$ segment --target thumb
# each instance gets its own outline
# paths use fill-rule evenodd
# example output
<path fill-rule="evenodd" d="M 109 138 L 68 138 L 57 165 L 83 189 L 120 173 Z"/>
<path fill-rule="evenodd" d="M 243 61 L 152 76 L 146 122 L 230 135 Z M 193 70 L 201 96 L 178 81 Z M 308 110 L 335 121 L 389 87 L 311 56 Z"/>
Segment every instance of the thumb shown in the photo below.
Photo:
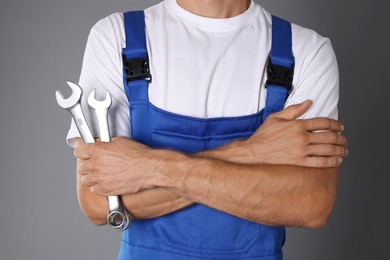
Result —
<path fill-rule="evenodd" d="M 287 120 L 294 120 L 303 115 L 309 109 L 312 104 L 312 102 L 311 100 L 307 100 L 303 102 L 295 105 L 292 105 L 286 108 L 279 112 L 274 114 L 274 117 Z"/>

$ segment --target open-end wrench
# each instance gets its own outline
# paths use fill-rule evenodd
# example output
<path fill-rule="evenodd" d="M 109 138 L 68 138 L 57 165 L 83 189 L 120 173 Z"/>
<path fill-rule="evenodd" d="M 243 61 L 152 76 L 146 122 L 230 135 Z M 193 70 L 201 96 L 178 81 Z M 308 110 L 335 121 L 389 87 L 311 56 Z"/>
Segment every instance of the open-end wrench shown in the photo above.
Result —
<path fill-rule="evenodd" d="M 81 108 L 80 101 L 82 95 L 82 91 L 81 87 L 76 84 L 71 82 L 66 82 L 72 90 L 72 93 L 70 97 L 65 99 L 61 93 L 57 89 L 56 94 L 56 99 L 59 106 L 67 110 L 72 116 L 77 127 L 81 137 L 84 143 L 94 143 L 95 141 L 92 135 L 89 127 L 86 120 Z"/>
<path fill-rule="evenodd" d="M 68 111 L 72 116 L 74 120 L 83 142 L 86 143 L 95 143 L 95 141 L 89 127 L 84 115 L 80 104 L 80 100 L 82 95 L 82 91 L 81 87 L 76 84 L 71 82 L 66 82 L 72 90 L 71 96 L 65 99 L 62 94 L 58 91 L 56 91 L 56 97 L 58 105 Z M 128 226 L 130 221 L 127 214 L 123 215 L 124 217 L 124 221 L 120 222 L 120 217 L 122 213 L 118 211 L 118 213 L 108 214 L 108 220 L 111 225 L 116 221 L 114 228 L 118 230 L 125 230 Z M 111 205 L 108 197 L 109 202 L 113 209 L 121 208 L 119 199 L 111 199 Z M 108 141 L 109 139 L 109 134 L 108 129 L 104 135 L 108 135 Z M 111 105 L 111 100 L 109 100 L 109 101 Z M 114 210 L 112 211 L 110 212 L 115 212 Z"/>
<path fill-rule="evenodd" d="M 101 142 L 110 142 L 110 135 L 108 123 L 108 110 L 111 105 L 111 97 L 109 92 L 107 92 L 105 100 L 100 101 L 95 99 L 95 89 L 90 94 L 88 98 L 88 103 L 90 107 L 94 108 L 98 122 L 99 126 L 100 136 Z M 108 223 L 115 229 L 120 231 L 127 229 L 131 221 L 131 219 L 123 206 L 119 197 L 117 196 L 108 196 L 109 212 L 107 218 Z"/>

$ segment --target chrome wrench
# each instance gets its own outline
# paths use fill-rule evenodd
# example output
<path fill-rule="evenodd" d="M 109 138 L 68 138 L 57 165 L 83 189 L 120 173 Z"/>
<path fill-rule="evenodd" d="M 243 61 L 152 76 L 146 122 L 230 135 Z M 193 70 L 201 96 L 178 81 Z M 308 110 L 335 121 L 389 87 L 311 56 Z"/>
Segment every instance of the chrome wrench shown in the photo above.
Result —
<path fill-rule="evenodd" d="M 92 135 L 80 105 L 80 100 L 82 95 L 82 91 L 81 87 L 76 84 L 71 82 L 66 82 L 72 90 L 72 93 L 70 97 L 65 99 L 61 93 L 57 89 L 56 94 L 56 98 L 58 105 L 68 111 L 72 116 L 79 132 L 82 139 L 84 143 L 94 143 L 95 141 Z"/>
<path fill-rule="evenodd" d="M 108 123 L 108 110 L 112 103 L 111 96 L 109 92 L 107 92 L 105 100 L 100 101 L 95 99 L 95 89 L 90 94 L 88 98 L 88 102 L 89 106 L 95 110 L 96 116 L 98 120 L 100 135 L 101 142 L 109 142 L 111 141 Z M 120 196 L 108 196 L 109 212 L 107 218 L 108 223 L 116 230 L 122 231 L 127 229 L 131 221 L 131 219 L 125 208 L 123 206 L 119 197 Z"/>
<path fill-rule="evenodd" d="M 65 99 L 62 94 L 58 91 L 56 91 L 56 98 L 58 105 L 68 111 L 72 116 L 74 120 L 83 142 L 86 143 L 95 143 L 95 139 L 94 139 L 84 115 L 80 104 L 80 100 L 82 95 L 82 91 L 81 87 L 76 84 L 71 82 L 66 82 L 72 90 L 71 96 Z M 124 215 L 125 222 L 123 221 L 122 225 L 118 225 L 112 226 L 118 230 L 124 230 L 128 227 L 129 223 L 129 218 L 127 214 Z M 120 204 L 114 199 L 112 202 L 113 207 L 119 208 Z M 108 216 L 108 221 L 110 218 L 110 213 Z M 109 221 L 110 225 L 113 225 L 110 223 L 114 221 Z M 114 204 L 117 203 L 117 205 Z"/>

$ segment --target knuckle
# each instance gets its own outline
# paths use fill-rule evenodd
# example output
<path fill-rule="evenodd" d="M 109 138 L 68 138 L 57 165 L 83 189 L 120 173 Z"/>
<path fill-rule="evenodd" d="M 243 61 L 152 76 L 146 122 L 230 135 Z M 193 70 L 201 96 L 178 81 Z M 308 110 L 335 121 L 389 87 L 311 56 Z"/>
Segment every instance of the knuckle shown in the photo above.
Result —
<path fill-rule="evenodd" d="M 298 132 L 301 132 L 306 133 L 306 129 L 305 124 L 303 121 L 299 120 L 295 120 L 291 122 L 291 126 L 290 127 L 294 130 Z"/>
<path fill-rule="evenodd" d="M 311 131 L 313 130 L 318 123 L 318 118 L 315 118 L 311 119 L 305 120 L 305 128 Z"/>
<path fill-rule="evenodd" d="M 301 130 L 306 131 L 306 123 L 308 123 L 302 120 L 295 120 L 296 124 L 299 125 L 300 129 L 303 129 Z"/>
<path fill-rule="evenodd" d="M 299 134 L 294 138 L 297 143 L 298 141 L 298 144 L 302 146 L 302 149 L 307 150 L 305 149 L 307 144 L 310 143 L 310 138 L 308 134 L 306 133 L 301 133 Z"/>

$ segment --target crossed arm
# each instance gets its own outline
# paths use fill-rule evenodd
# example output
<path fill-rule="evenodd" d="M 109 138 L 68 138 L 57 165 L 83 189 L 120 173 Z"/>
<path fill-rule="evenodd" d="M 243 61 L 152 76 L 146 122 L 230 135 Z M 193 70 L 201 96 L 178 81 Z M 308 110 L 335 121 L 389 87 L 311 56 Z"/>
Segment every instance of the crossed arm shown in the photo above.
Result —
<path fill-rule="evenodd" d="M 81 207 L 88 218 L 97 225 L 106 224 L 107 204 L 105 195 L 120 195 L 127 210 L 136 218 L 151 218 L 174 212 L 195 202 L 203 204 L 239 217 L 263 224 L 274 225 L 302 226 L 315 228 L 323 226 L 332 209 L 336 195 L 338 175 L 338 167 L 341 163 L 342 157 L 347 155 L 346 138 L 341 134 L 343 126 L 335 120 L 320 118 L 297 120 L 310 106 L 310 101 L 286 109 L 269 117 L 253 136 L 245 140 L 237 141 L 214 150 L 188 155 L 173 151 L 161 149 L 153 149 L 123 137 L 114 139 L 111 143 L 81 144 L 76 148 L 78 195 Z"/>

